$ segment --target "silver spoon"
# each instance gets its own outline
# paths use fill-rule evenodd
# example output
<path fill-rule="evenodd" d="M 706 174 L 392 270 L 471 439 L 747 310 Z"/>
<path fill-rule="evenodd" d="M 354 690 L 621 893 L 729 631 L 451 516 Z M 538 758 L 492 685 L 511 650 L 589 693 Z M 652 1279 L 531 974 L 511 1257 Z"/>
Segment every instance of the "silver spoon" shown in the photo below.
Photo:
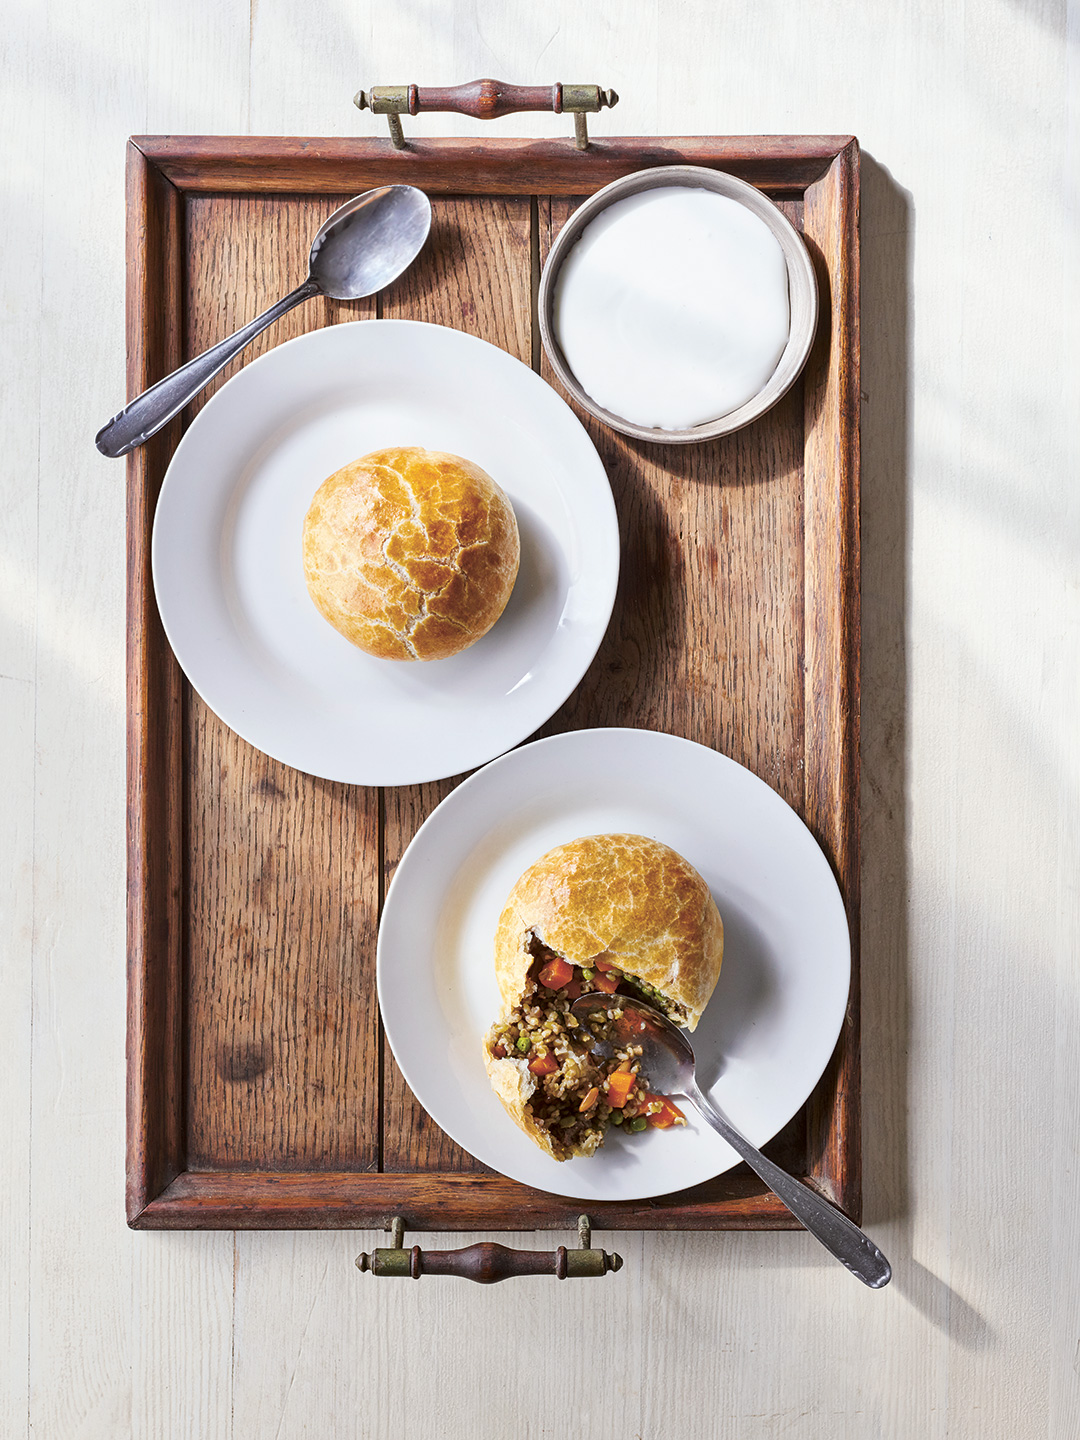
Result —
<path fill-rule="evenodd" d="M 891 1280 L 891 1265 L 873 1242 L 841 1212 L 775 1164 L 748 1142 L 708 1100 L 696 1083 L 694 1051 L 684 1034 L 655 1008 L 621 993 L 616 999 L 623 1016 L 612 1021 L 606 1039 L 595 1039 L 591 1048 L 605 1059 L 629 1045 L 641 1045 L 640 1069 L 656 1092 L 685 1098 L 758 1175 L 809 1232 L 866 1285 L 877 1290 Z M 581 997 L 570 1008 L 584 1028 L 591 1014 L 603 1010 L 605 1022 L 614 997 L 598 992 Z"/>
<path fill-rule="evenodd" d="M 266 328 L 298 304 L 318 294 L 340 300 L 356 300 L 374 294 L 399 276 L 415 259 L 427 238 L 431 221 L 431 205 L 425 193 L 410 185 L 391 185 L 367 191 L 338 208 L 318 230 L 310 250 L 308 279 L 240 330 L 166 376 L 136 398 L 103 427 L 96 436 L 96 447 L 108 457 L 120 457 L 145 442 L 191 401 L 220 370 Z"/>

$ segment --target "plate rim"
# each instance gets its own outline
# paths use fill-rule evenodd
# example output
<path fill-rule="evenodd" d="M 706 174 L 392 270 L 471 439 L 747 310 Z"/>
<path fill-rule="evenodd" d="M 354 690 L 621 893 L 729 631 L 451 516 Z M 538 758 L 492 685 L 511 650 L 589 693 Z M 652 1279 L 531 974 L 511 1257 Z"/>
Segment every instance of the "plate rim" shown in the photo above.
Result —
<path fill-rule="evenodd" d="M 456 327 L 401 317 L 371 317 L 324 325 L 285 340 L 247 362 L 211 396 L 185 430 L 171 456 L 156 497 L 150 541 L 150 567 L 155 606 L 167 643 L 188 684 L 216 717 L 244 741 L 269 758 L 318 779 L 345 784 L 385 788 L 431 783 L 469 770 L 481 768 L 517 748 L 547 722 L 576 689 L 594 661 L 610 625 L 621 575 L 622 547 L 618 513 L 606 467 L 588 430 L 567 402 L 536 370 L 502 347 Z M 539 395 L 549 396 L 588 445 L 603 483 L 596 492 L 607 515 L 609 544 L 613 552 L 602 608 L 603 622 L 586 659 L 566 672 L 572 680 L 546 692 L 561 696 L 544 715 L 529 718 L 528 728 L 518 733 L 494 754 L 446 769 L 445 762 L 406 778 L 357 778 L 329 772 L 336 767 L 306 764 L 302 765 L 251 737 L 245 723 L 237 724 L 220 713 L 186 664 L 160 600 L 158 575 L 159 523 L 162 501 L 177 463 L 205 414 L 220 409 L 219 403 L 233 384 L 295 346 L 325 342 L 318 339 L 328 333 L 355 332 L 354 328 L 373 324 L 407 331 L 448 332 L 458 339 L 494 352 L 535 379 Z M 428 752 L 417 746 L 420 757 Z"/>
<path fill-rule="evenodd" d="M 460 791 L 483 782 L 494 768 L 514 764 L 518 755 L 586 736 L 609 737 L 615 734 L 655 737 L 708 754 L 752 779 L 796 822 L 820 860 L 843 920 L 845 984 L 843 1003 L 839 1005 L 835 1028 L 830 1027 L 828 1047 L 821 1067 L 807 1091 L 771 1133 L 754 1142 L 760 1148 L 776 1136 L 809 1100 L 830 1064 L 843 1030 L 850 1002 L 854 967 L 854 947 L 847 905 L 832 863 L 802 816 L 777 791 L 750 768 L 708 745 L 668 732 L 642 726 L 593 726 L 565 731 L 522 744 L 490 761 L 452 789 L 424 820 L 404 850 L 383 899 L 376 944 L 376 989 L 381 1025 L 395 1062 L 415 1099 L 427 1115 L 451 1140 L 484 1166 L 491 1162 L 475 1153 L 452 1128 L 443 1124 L 422 1100 L 396 1048 L 384 1007 L 384 922 L 408 856 L 416 842 Z M 589 1203 L 633 1203 L 683 1191 L 688 1186 L 680 1185 L 675 1190 L 661 1188 L 640 1193 L 589 1199 Z M 515 1183 L 567 1198 L 588 1198 L 569 1188 L 551 1189 L 521 1180 L 492 1165 L 494 1172 Z M 707 1176 L 691 1182 L 689 1188 L 718 1178 L 740 1163 L 735 1153 L 729 1163 Z M 493 816 L 493 827 L 501 817 Z"/>

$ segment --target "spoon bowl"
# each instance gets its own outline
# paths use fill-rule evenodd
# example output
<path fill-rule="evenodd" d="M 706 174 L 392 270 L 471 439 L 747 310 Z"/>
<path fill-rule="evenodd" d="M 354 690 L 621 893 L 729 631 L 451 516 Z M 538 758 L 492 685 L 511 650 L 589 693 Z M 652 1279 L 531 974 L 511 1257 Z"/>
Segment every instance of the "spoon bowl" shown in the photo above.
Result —
<path fill-rule="evenodd" d="M 870 1288 L 878 1289 L 890 1282 L 891 1266 L 880 1250 L 855 1224 L 823 1198 L 776 1165 L 747 1140 L 702 1092 L 696 1081 L 696 1058 L 688 1038 L 659 1010 L 631 996 L 596 992 L 582 996 L 570 1008 L 593 1053 L 605 1059 L 631 1046 L 640 1047 L 640 1073 L 647 1076 L 650 1088 L 659 1094 L 676 1095 L 686 1100 L 713 1129 L 731 1146 L 799 1220 L 837 1259 Z"/>
<path fill-rule="evenodd" d="M 413 185 L 393 185 L 370 190 L 346 202 L 329 216 L 313 239 L 309 259 L 309 280 L 316 282 L 322 295 L 341 300 L 360 300 L 385 288 L 411 264 L 427 239 L 431 223 L 431 206 L 427 196 Z"/>

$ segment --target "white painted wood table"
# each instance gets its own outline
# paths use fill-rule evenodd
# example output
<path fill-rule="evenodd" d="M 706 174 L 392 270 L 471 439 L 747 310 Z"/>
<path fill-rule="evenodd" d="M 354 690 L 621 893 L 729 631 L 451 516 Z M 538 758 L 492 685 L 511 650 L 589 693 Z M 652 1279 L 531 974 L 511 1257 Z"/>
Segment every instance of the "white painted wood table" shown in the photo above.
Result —
<path fill-rule="evenodd" d="M 1080 784 L 1079 63 L 1078 0 L 717 5 L 659 0 L 310 5 L 293 0 L 13 0 L 5 12 L 0 113 L 4 192 L 0 724 L 3 986 L 0 1008 L 0 1436 L 71 1440 L 123 1437 L 729 1437 L 980 1437 L 1080 1436 L 1078 1205 Z M 593 120 L 596 134 L 856 133 L 863 144 L 864 1105 L 866 1222 L 897 1272 L 887 1292 L 867 1293 L 801 1233 L 620 1236 L 626 1267 L 618 1276 L 578 1286 L 528 1279 L 489 1289 L 452 1281 L 394 1285 L 358 1275 L 351 1261 L 373 1234 L 131 1234 L 123 1224 L 124 982 L 123 467 L 98 457 L 91 438 L 123 394 L 123 147 L 130 132 L 372 134 L 383 122 L 350 106 L 361 83 L 454 83 L 485 75 L 526 83 L 595 80 L 621 93 L 619 109 Z M 525 116 L 498 122 L 490 134 L 558 133 L 566 118 Z M 415 133 L 471 133 L 473 121 L 421 116 Z"/>

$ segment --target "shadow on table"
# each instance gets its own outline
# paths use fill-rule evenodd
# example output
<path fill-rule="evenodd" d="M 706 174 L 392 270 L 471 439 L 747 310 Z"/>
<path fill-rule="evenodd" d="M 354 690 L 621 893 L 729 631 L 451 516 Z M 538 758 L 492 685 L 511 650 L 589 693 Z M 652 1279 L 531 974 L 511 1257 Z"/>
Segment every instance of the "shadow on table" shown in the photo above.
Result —
<path fill-rule="evenodd" d="M 918 1262 L 912 1259 L 907 1261 L 895 1280 L 905 1297 L 920 1313 L 953 1341 L 968 1349 L 977 1350 L 988 1348 L 995 1341 L 995 1332 L 981 1314 L 967 1302 L 951 1287 Z"/>
<path fill-rule="evenodd" d="M 877 160 L 863 151 L 861 174 L 861 452 L 862 456 L 861 927 L 864 1223 L 878 1235 L 894 1266 L 893 1286 L 931 1323 L 968 1349 L 982 1349 L 994 1343 L 994 1332 L 982 1316 L 947 1284 L 911 1256 L 909 1092 L 911 993 L 908 923 L 907 704 L 906 630 L 911 502 L 910 450 L 911 342 L 914 213 L 912 198 Z"/>
<path fill-rule="evenodd" d="M 864 1221 L 871 1227 L 909 1216 L 907 1065 L 911 1016 L 908 944 L 908 886 L 906 788 L 907 657 L 906 652 L 907 574 L 911 502 L 910 441 L 912 245 L 914 213 L 910 196 L 878 161 L 863 151 L 861 174 L 861 441 L 862 672 L 861 693 L 861 918 Z"/>

